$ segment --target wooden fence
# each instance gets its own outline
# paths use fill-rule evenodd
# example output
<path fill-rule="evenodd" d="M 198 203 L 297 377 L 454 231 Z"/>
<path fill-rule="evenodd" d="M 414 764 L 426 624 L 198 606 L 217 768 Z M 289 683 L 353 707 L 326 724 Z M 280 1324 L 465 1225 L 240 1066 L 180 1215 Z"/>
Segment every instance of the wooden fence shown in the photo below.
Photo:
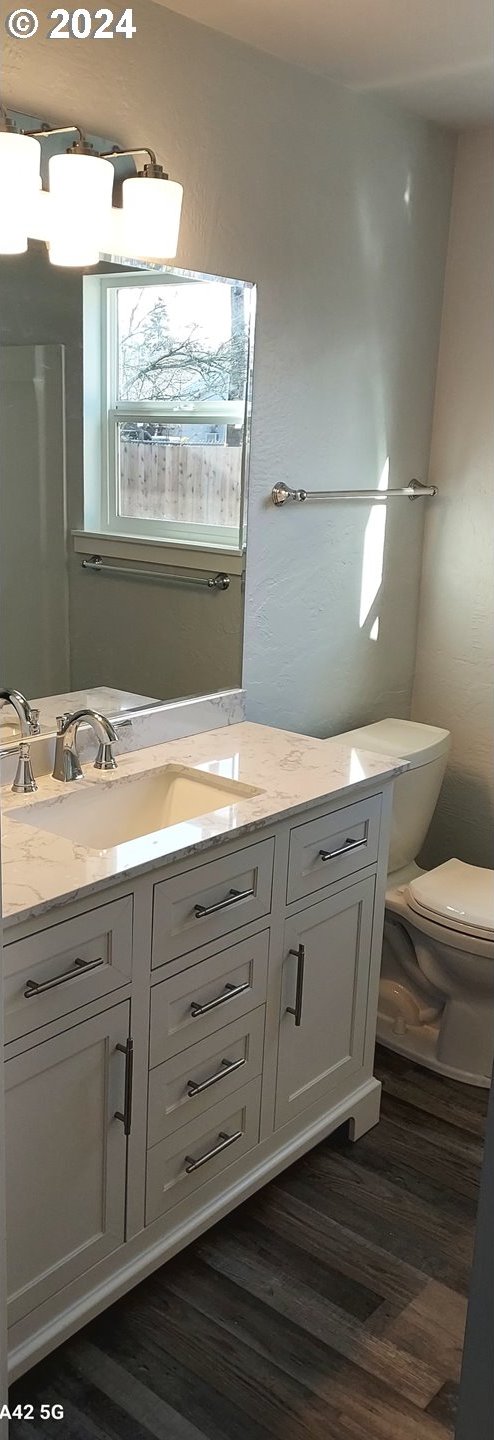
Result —
<path fill-rule="evenodd" d="M 213 446 L 167 445 L 151 441 L 146 443 L 126 441 L 122 444 L 120 458 L 121 514 L 129 518 L 140 517 L 234 527 L 238 527 L 240 514 L 242 447 Z"/>

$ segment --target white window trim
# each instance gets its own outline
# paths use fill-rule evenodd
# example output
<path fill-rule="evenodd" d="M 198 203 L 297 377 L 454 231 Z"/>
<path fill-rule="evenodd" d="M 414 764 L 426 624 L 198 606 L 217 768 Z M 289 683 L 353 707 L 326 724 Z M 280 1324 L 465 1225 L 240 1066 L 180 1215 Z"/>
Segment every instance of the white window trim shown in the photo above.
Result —
<path fill-rule="evenodd" d="M 245 552 L 218 545 L 182 542 L 173 543 L 169 541 L 142 538 L 136 535 L 118 536 L 99 531 L 72 530 L 73 549 L 76 553 L 88 556 L 96 554 L 106 558 L 141 562 L 149 565 L 164 566 L 171 568 L 208 571 L 213 565 L 218 569 L 227 569 L 230 574 L 241 576 L 245 568 Z"/>
<path fill-rule="evenodd" d="M 250 383 L 247 402 L 225 401 L 213 409 L 207 403 L 177 411 L 163 404 L 148 401 L 117 404 L 117 311 L 116 292 L 119 287 L 163 283 L 164 272 L 134 272 L 127 274 L 117 273 L 84 279 L 84 530 L 86 534 L 131 539 L 137 542 L 222 548 L 234 554 L 242 553 L 245 530 L 245 497 L 249 447 Z M 224 527 L 122 517 L 118 512 L 118 460 L 117 433 L 119 424 L 135 417 L 158 421 L 198 423 L 243 424 L 242 479 L 239 527 Z M 191 276 L 173 276 L 174 283 L 186 282 Z"/>

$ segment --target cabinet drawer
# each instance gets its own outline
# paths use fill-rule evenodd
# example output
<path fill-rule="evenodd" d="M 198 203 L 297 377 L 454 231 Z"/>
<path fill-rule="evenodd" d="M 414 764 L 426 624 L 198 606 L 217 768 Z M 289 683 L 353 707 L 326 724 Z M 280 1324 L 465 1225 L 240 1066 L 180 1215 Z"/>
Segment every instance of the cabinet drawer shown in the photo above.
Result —
<path fill-rule="evenodd" d="M 132 974 L 132 941 L 133 901 L 130 895 L 43 930 L 34 935 L 6 946 L 4 953 L 5 1043 L 10 1042 L 70 1013 L 129 982 Z"/>
<path fill-rule="evenodd" d="M 205 1117 L 199 1117 L 147 1152 L 146 1225 L 178 1204 L 182 1204 L 184 1219 L 188 1213 L 187 1200 L 204 1184 L 224 1172 L 230 1165 L 258 1143 L 261 1081 L 256 1079 L 236 1093 L 211 1108 Z"/>
<path fill-rule="evenodd" d="M 161 982 L 153 989 L 151 999 L 151 1021 L 150 1066 L 154 1067 L 263 1004 L 266 999 L 269 932 L 264 931 L 250 939 L 238 943 Z"/>
<path fill-rule="evenodd" d="M 290 835 L 287 899 L 290 903 L 313 893 L 376 862 L 378 854 L 381 804 L 379 795 L 335 811 L 319 820 L 313 820 L 294 828 Z"/>
<path fill-rule="evenodd" d="M 205 1113 L 210 1107 L 231 1095 L 260 1074 L 262 1067 L 265 1007 L 263 1006 L 246 1017 L 242 1017 L 151 1071 L 149 1082 L 148 1147 L 154 1146 L 187 1122 Z"/>
<path fill-rule="evenodd" d="M 275 840 L 266 840 L 156 885 L 154 895 L 153 940 L 152 966 L 156 967 L 206 944 L 270 913 Z"/>

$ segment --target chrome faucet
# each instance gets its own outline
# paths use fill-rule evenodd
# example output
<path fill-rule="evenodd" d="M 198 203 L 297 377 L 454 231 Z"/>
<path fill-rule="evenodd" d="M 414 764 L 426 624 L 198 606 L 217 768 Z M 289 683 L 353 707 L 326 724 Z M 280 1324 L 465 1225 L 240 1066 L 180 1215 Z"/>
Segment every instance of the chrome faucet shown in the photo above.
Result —
<path fill-rule="evenodd" d="M 90 709 L 82 709 L 71 714 L 67 713 L 58 717 L 54 768 L 52 774 L 53 778 L 65 782 L 73 781 L 82 777 L 82 770 L 76 746 L 77 734 L 80 725 L 86 723 L 92 728 L 98 741 L 98 749 L 94 767 L 99 770 L 111 770 L 117 767 L 112 751 L 112 745 L 118 738 L 114 727 L 106 717 Z"/>
<path fill-rule="evenodd" d="M 32 707 L 26 697 L 16 689 L 0 689 L 0 708 L 9 703 L 15 711 L 19 720 L 22 736 L 40 735 L 39 710 Z"/>

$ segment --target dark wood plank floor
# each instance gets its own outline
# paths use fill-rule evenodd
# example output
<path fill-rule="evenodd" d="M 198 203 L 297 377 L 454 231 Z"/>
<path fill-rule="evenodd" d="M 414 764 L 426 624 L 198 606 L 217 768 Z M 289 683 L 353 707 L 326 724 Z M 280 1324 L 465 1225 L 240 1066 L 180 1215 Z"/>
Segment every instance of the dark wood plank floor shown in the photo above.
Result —
<path fill-rule="evenodd" d="M 12 1423 L 11 1440 L 121 1440 L 329 1440 L 449 1440 L 453 1433 L 487 1098 L 484 1092 L 459 1086 L 381 1050 L 376 1067 L 384 1086 L 381 1123 L 353 1146 L 342 1129 L 99 1318 L 11 1389 L 11 1404 L 46 1401 L 65 1405 L 64 1422 Z"/>

